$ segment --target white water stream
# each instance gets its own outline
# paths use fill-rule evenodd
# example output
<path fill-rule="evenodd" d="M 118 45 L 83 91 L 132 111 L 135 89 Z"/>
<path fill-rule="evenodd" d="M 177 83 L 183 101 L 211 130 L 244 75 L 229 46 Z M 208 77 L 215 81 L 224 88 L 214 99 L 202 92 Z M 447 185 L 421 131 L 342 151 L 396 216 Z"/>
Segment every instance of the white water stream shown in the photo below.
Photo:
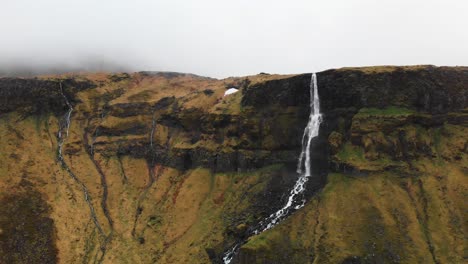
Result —
<path fill-rule="evenodd" d="M 299 204 L 298 198 L 305 190 L 305 185 L 311 175 L 311 163 L 310 150 L 312 139 L 318 136 L 322 117 L 320 111 L 320 103 L 318 93 L 317 77 L 314 72 L 311 77 L 310 88 L 310 105 L 311 111 L 309 117 L 309 119 L 302 138 L 302 149 L 298 160 L 297 171 L 299 177 L 290 193 L 286 204 L 280 209 L 259 223 L 258 228 L 253 231 L 253 235 L 259 234 L 277 225 L 292 209 L 295 210 L 299 209 L 304 206 L 306 201 L 302 199 Z M 244 241 L 237 243 L 228 251 L 224 255 L 223 260 L 225 264 L 229 264 Z"/>
<path fill-rule="evenodd" d="M 60 83 L 60 92 L 64 99 L 69 109 L 65 115 L 64 115 L 63 119 L 59 124 L 59 130 L 57 134 L 58 146 L 58 160 L 63 168 L 65 169 L 72 179 L 76 181 L 80 186 L 83 192 L 86 203 L 87 203 L 91 213 L 91 216 L 96 227 L 101 235 L 105 236 L 104 232 L 102 228 L 97 219 L 94 207 L 91 201 L 91 197 L 87 188 L 77 177 L 72 171 L 65 161 L 62 151 L 65 140 L 69 135 L 69 131 L 71 123 L 71 116 L 74 109 L 73 109 L 72 105 L 66 96 L 64 92 L 62 87 L 62 83 Z"/>
<path fill-rule="evenodd" d="M 71 115 L 74 109 L 68 99 L 65 95 L 63 91 L 62 85 L 60 82 L 60 91 L 69 109 L 65 115 L 64 118 L 65 124 L 61 123 L 59 128 L 58 135 L 58 153 L 60 162 L 64 163 L 63 159 L 62 152 L 64 140 L 63 129 L 66 129 L 66 136 L 67 138 L 69 134 L 69 130 L 71 122 Z"/>

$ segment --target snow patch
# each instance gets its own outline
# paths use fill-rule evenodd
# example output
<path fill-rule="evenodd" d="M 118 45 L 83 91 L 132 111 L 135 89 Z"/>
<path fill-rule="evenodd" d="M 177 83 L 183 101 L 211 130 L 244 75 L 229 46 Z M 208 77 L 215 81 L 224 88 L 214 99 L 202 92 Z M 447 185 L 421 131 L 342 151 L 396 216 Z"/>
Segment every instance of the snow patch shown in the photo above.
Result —
<path fill-rule="evenodd" d="M 229 88 L 229 89 L 225 91 L 224 96 L 230 95 L 235 93 L 239 91 L 238 89 L 234 88 Z"/>

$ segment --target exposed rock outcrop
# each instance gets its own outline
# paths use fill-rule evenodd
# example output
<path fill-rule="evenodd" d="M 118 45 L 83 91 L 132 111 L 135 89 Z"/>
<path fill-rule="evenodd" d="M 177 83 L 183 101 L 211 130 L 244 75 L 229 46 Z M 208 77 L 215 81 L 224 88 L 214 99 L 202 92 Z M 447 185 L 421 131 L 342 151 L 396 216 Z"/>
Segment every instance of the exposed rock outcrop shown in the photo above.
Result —
<path fill-rule="evenodd" d="M 20 112 L 26 115 L 32 114 L 36 115 L 41 114 L 53 113 L 57 114 L 66 112 L 67 107 L 60 90 L 60 83 L 62 83 L 66 96 L 74 97 L 70 96 L 82 90 L 94 88 L 97 86 L 89 81 L 82 81 L 71 78 L 47 80 L 37 79 L 9 78 L 0 78 L 0 114 L 4 114 L 9 112 L 16 111 Z"/>
<path fill-rule="evenodd" d="M 120 262 L 150 263 L 219 262 L 223 253 L 235 240 L 244 239 L 255 224 L 282 206 L 289 190 L 297 177 L 296 168 L 303 130 L 309 114 L 310 74 L 287 76 L 262 74 L 255 76 L 218 80 L 187 74 L 152 72 L 130 74 L 93 74 L 30 79 L 0 78 L 0 174 L 0 192 L 8 197 L 25 177 L 51 208 L 32 215 L 30 219 L 46 219 L 47 241 L 53 241 L 53 227 L 60 243 L 47 242 L 51 263 L 58 260 L 63 263 Z M 260 235 L 249 238 L 233 262 L 240 263 L 395 263 L 403 262 L 438 263 L 455 263 L 463 260 L 462 239 L 467 236 L 462 205 L 467 188 L 468 67 L 413 66 L 398 67 L 343 68 L 318 73 L 318 84 L 324 121 L 312 146 L 312 177 L 307 186 L 307 205 L 278 226 Z M 58 126 L 68 109 L 64 94 L 73 106 L 71 124 L 62 148 L 64 161 L 90 192 L 83 194 L 56 160 Z M 238 92 L 224 97 L 225 90 L 233 86 Z M 11 236 L 14 224 L 0 234 Z M 106 237 L 101 237 L 93 222 L 98 223 Z M 96 208 L 92 215 L 87 208 Z M 105 253 L 98 248 L 106 245 Z M 450 248 L 442 246 L 446 240 Z"/>

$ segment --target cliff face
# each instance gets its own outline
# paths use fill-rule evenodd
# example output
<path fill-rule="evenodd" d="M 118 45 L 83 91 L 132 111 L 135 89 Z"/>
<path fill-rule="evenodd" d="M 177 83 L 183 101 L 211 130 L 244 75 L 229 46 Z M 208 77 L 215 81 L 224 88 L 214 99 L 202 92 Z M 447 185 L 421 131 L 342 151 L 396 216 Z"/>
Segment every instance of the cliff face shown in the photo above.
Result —
<path fill-rule="evenodd" d="M 303 130 L 308 118 L 310 74 L 290 76 L 262 75 L 220 80 L 175 73 L 96 74 L 40 77 L 35 79 L 0 79 L 0 176 L 0 224 L 0 262 L 121 263 L 202 263 L 219 262 L 223 252 L 236 241 L 247 239 L 234 261 L 238 263 L 386 263 L 396 262 L 454 263 L 463 261 L 467 225 L 463 204 L 467 191 L 467 174 L 468 68 L 384 67 L 340 69 L 318 73 L 318 84 L 324 121 L 312 147 L 313 179 L 308 182 L 307 205 L 278 226 L 258 236 L 247 238 L 250 228 L 283 205 L 289 190 L 298 176 L 295 172 Z M 224 91 L 233 86 L 241 91 L 223 98 Z M 27 248 L 44 248 L 43 255 Z"/>
<path fill-rule="evenodd" d="M 468 164 L 466 155 L 468 150 L 467 71 L 463 68 L 447 68 L 419 67 L 415 68 L 370 68 L 331 70 L 319 74 L 318 83 L 325 120 L 319 137 L 327 138 L 329 168 L 326 185 L 306 206 L 277 227 L 251 239 L 242 247 L 236 260 L 241 263 L 462 263 L 465 257 L 467 217 L 463 200 L 467 193 Z"/>

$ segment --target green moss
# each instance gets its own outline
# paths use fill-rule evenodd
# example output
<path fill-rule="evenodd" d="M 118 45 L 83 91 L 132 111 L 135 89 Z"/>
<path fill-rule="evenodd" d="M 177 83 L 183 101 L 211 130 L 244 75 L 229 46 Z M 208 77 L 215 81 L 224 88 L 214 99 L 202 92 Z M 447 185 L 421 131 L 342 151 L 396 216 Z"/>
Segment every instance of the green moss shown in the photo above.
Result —
<path fill-rule="evenodd" d="M 267 239 L 267 235 L 259 235 L 261 236 L 256 236 L 249 240 L 249 242 L 243 247 L 255 250 L 260 248 L 267 249 L 271 246 L 271 241 L 268 237 Z"/>
<path fill-rule="evenodd" d="M 432 141 L 434 144 L 434 148 L 436 153 L 440 153 L 441 151 L 441 142 L 442 138 L 441 133 L 442 128 L 435 128 L 432 135 Z"/>
<path fill-rule="evenodd" d="M 357 115 L 364 116 L 405 116 L 410 115 L 415 113 L 415 111 L 405 108 L 403 108 L 391 106 L 383 109 L 375 108 L 361 108 L 358 113 Z"/>
<path fill-rule="evenodd" d="M 347 142 L 336 155 L 341 161 L 358 162 L 365 162 L 364 151 L 363 149 L 348 142 Z"/>
<path fill-rule="evenodd" d="M 344 184 L 347 186 L 351 184 L 353 180 L 353 177 L 350 177 L 340 173 L 329 173 L 327 177 L 327 184 L 324 188 L 319 194 L 321 197 L 325 197 L 327 194 L 332 193 L 336 190 L 336 186 L 341 185 L 339 184 Z"/>
<path fill-rule="evenodd" d="M 380 171 L 390 167 L 404 167 L 405 163 L 402 161 L 392 159 L 388 154 L 382 153 L 377 154 L 372 152 L 365 152 L 363 148 L 359 146 L 354 145 L 348 141 L 340 150 L 335 156 L 336 160 L 341 164 L 345 164 L 354 168 L 360 171 Z M 369 155 L 372 158 L 368 158 Z"/>
<path fill-rule="evenodd" d="M 386 73 L 390 73 L 398 70 L 411 71 L 415 71 L 431 67 L 431 65 L 424 65 L 402 66 L 394 66 L 386 65 L 385 66 L 381 66 L 359 67 L 344 67 L 337 70 L 340 71 L 359 71 L 365 74 L 373 74 Z"/>
<path fill-rule="evenodd" d="M 49 114 L 40 114 L 34 118 L 35 128 L 35 129 L 38 134 L 40 134 L 41 125 L 44 123 L 48 126 L 47 121 L 49 118 Z"/>

